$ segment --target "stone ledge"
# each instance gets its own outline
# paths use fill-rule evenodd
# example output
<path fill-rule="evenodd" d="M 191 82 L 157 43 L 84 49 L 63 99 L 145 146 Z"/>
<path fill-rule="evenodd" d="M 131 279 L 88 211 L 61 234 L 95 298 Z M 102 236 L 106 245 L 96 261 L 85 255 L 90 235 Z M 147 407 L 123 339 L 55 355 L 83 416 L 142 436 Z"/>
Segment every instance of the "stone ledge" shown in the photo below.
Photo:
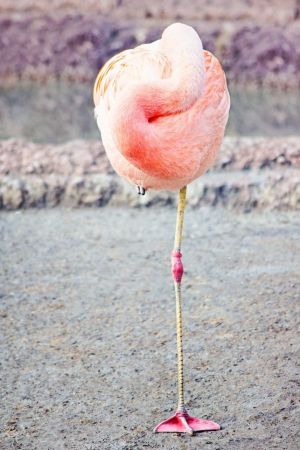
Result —
<path fill-rule="evenodd" d="M 73 141 L 59 146 L 36 144 L 20 140 L 9 140 L 0 142 L 0 208 L 7 210 L 35 207 L 52 207 L 60 205 L 75 207 L 87 206 L 124 205 L 128 206 L 175 205 L 177 194 L 164 191 L 160 192 L 150 191 L 143 197 L 137 195 L 134 187 L 122 179 L 113 172 L 100 141 Z M 239 138 L 225 137 L 219 157 L 212 170 L 189 186 L 188 202 L 193 207 L 205 205 L 219 206 L 246 211 L 256 208 L 289 209 L 300 209 L 300 137 L 270 139 L 264 138 Z"/>
<path fill-rule="evenodd" d="M 0 180 L 0 209 L 11 210 L 21 208 L 65 206 L 69 207 L 114 206 L 147 207 L 155 205 L 167 205 L 174 206 L 176 202 L 176 193 L 165 191 L 148 191 L 144 197 L 138 196 L 134 187 L 116 175 L 101 173 L 67 177 L 60 175 L 46 175 L 42 177 L 38 175 L 5 175 Z M 259 209 L 300 210 L 300 169 L 282 169 L 281 171 L 273 170 L 256 171 L 214 172 L 208 173 L 190 185 L 188 192 L 188 203 L 194 208 L 206 205 L 223 207 L 247 212 L 253 209 Z"/>
<path fill-rule="evenodd" d="M 68 176 L 105 173 L 110 174 L 114 173 L 105 154 L 101 141 L 71 141 L 61 145 L 39 144 L 17 139 L 11 139 L 0 142 L 0 175 L 39 175 L 52 174 Z M 212 170 L 216 171 L 230 171 L 273 168 L 271 169 L 279 169 L 287 167 L 300 169 L 300 136 L 279 138 L 225 137 L 219 156 Z"/>

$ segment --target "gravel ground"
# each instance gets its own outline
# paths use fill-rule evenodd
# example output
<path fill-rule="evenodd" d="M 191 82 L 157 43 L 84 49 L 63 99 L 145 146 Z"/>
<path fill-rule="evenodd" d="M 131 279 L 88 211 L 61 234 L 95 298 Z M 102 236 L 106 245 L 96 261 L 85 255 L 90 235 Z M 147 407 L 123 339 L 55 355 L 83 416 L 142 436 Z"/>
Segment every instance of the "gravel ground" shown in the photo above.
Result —
<path fill-rule="evenodd" d="M 194 437 L 175 435 L 156 435 L 151 432 L 157 423 L 170 415 L 176 406 L 176 356 L 174 299 L 169 257 L 173 239 L 175 210 L 171 208 L 129 209 L 107 207 L 75 210 L 62 209 L 21 211 L 0 214 L 1 264 L 1 295 L 2 365 L 1 450 L 13 449 L 44 450 L 77 449 L 110 450 L 171 449 L 246 450 L 299 449 L 297 405 L 297 388 L 299 394 L 299 374 L 296 367 L 297 337 L 297 312 L 300 290 L 299 273 L 300 265 L 299 214 L 276 212 L 237 214 L 219 209 L 187 209 L 183 250 L 186 272 L 183 282 L 186 382 L 188 407 L 195 415 L 212 418 L 222 424 L 221 432 L 199 434 Z"/>

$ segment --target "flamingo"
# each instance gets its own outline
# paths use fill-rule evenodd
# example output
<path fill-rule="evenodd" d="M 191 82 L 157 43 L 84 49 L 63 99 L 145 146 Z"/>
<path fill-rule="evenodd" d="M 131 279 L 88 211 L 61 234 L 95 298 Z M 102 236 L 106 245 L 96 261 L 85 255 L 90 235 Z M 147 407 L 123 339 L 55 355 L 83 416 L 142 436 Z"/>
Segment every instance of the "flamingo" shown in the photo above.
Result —
<path fill-rule="evenodd" d="M 221 144 L 229 114 L 230 100 L 224 72 L 217 58 L 211 53 L 203 49 L 202 43 L 197 33 L 192 27 L 180 23 L 176 23 L 169 26 L 163 31 L 161 39 L 149 44 L 143 44 L 133 49 L 125 50 L 111 58 L 100 70 L 94 84 L 93 96 L 95 107 L 95 115 L 105 149 L 111 164 L 117 173 L 136 186 L 139 194 L 144 194 L 149 189 L 179 190 L 174 247 L 171 257 L 176 303 L 177 356 L 178 376 L 178 406 L 175 414 L 155 427 L 155 432 L 186 432 L 192 435 L 195 431 L 211 431 L 220 429 L 220 425 L 210 420 L 200 419 L 189 415 L 184 398 L 181 283 L 183 272 L 181 245 L 187 185 L 200 176 L 213 164 Z"/>

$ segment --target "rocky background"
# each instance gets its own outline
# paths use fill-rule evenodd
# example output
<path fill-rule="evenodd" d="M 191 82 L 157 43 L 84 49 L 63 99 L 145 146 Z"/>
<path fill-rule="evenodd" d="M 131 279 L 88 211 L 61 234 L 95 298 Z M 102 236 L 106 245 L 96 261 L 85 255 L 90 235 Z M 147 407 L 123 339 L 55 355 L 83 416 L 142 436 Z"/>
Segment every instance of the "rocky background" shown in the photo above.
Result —
<path fill-rule="evenodd" d="M 299 0 L 266 0 L 232 1 L 229 5 L 221 0 L 178 1 L 174 0 L 144 2 L 136 0 L 79 1 L 75 0 L 64 1 L 0 0 L 0 80 L 4 85 L 16 86 L 20 80 L 33 80 L 41 84 L 50 79 L 65 79 L 87 82 L 89 91 L 99 68 L 111 56 L 121 50 L 157 38 L 168 23 L 179 20 L 192 24 L 199 32 L 206 48 L 214 52 L 221 60 L 230 84 L 272 85 L 283 88 L 298 88 L 300 84 L 300 4 Z M 0 143 L 0 208 L 9 209 L 28 207 L 54 206 L 60 204 L 78 206 L 130 203 L 135 205 L 174 201 L 171 193 L 148 194 L 146 199 L 137 199 L 134 190 L 112 173 L 100 142 L 71 142 L 61 146 L 42 146 L 23 141 L 10 140 Z M 193 204 L 219 204 L 244 210 L 255 208 L 299 208 L 299 139 L 228 139 L 223 146 L 221 161 L 228 157 L 227 164 L 218 163 L 210 173 L 193 185 Z M 244 164 L 245 156 L 253 159 Z"/>
<path fill-rule="evenodd" d="M 0 0 L 0 52 L 1 56 L 0 79 L 28 78 L 38 80 L 43 80 L 53 77 L 60 77 L 81 80 L 93 80 L 100 66 L 111 55 L 126 48 L 157 38 L 165 26 L 172 21 L 184 21 L 194 26 L 200 33 L 205 48 L 212 51 L 221 59 L 229 81 L 287 86 L 299 86 L 300 60 L 300 4 L 298 0 L 264 0 L 234 1 L 229 4 L 221 0 L 178 1 L 174 0 L 132 1 L 112 0 L 102 1 L 88 0 L 84 2 L 77 0 L 64 1 L 58 0 L 51 2 L 45 1 L 19 0 L 15 2 L 8 0 Z"/>

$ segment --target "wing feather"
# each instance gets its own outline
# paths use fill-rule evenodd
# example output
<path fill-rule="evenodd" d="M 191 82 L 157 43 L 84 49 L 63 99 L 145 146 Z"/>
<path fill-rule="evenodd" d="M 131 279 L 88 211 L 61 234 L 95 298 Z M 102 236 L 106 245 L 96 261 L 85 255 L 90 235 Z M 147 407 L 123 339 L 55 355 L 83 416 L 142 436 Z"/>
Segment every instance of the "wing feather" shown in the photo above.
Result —
<path fill-rule="evenodd" d="M 124 51 L 116 55 L 107 62 L 101 69 L 98 74 L 94 85 L 93 94 L 93 98 L 95 106 L 99 105 L 101 99 L 105 99 L 107 108 L 110 109 L 111 104 L 118 92 L 128 86 L 128 84 L 136 82 L 144 82 L 170 77 L 172 69 L 171 64 L 167 57 L 157 50 L 157 42 L 150 44 L 144 44 L 133 49 Z"/>

